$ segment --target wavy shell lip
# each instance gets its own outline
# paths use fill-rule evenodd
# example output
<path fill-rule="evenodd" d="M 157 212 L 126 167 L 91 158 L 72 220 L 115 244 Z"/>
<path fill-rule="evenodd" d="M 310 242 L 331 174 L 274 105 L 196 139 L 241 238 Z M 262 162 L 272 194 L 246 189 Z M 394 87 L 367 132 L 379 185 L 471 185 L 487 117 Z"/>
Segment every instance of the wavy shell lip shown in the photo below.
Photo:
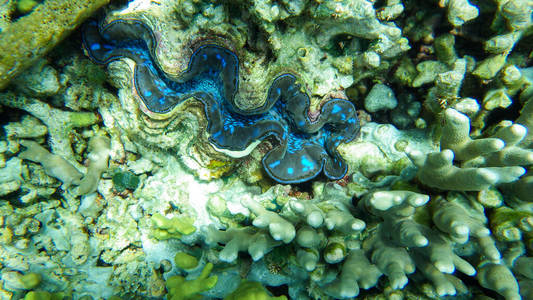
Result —
<path fill-rule="evenodd" d="M 236 102 L 236 95 L 239 90 L 239 73 L 240 61 L 236 54 L 224 46 L 209 43 L 213 38 L 207 37 L 195 41 L 187 68 L 179 76 L 179 80 L 175 80 L 161 69 L 154 52 L 158 47 L 158 41 L 151 28 L 139 20 L 123 19 L 116 19 L 96 29 L 96 23 L 90 23 L 85 31 L 84 43 L 90 57 L 97 62 L 103 64 L 126 57 L 136 62 L 133 69 L 134 93 L 140 98 L 139 109 L 147 116 L 156 120 L 165 120 L 178 113 L 176 108 L 187 99 L 193 97 L 202 102 L 208 123 L 207 128 L 209 142 L 219 151 L 230 155 L 236 153 L 245 155 L 266 138 L 273 137 L 280 143 L 264 155 L 262 162 L 267 174 L 280 183 L 298 183 L 310 180 L 322 173 L 330 179 L 340 179 L 347 173 L 347 165 L 336 150 L 339 144 L 353 140 L 359 129 L 356 112 L 352 103 L 343 99 L 331 99 L 322 104 L 317 115 L 311 108 L 310 98 L 295 75 L 288 73 L 279 75 L 271 82 L 263 105 L 252 109 L 241 109 Z"/>
<path fill-rule="evenodd" d="M 148 108 L 142 100 L 142 98 L 139 94 L 138 90 L 135 87 L 135 85 L 133 85 L 133 92 L 136 98 L 140 100 L 138 102 L 139 108 L 143 114 L 149 117 L 150 119 L 162 121 L 174 117 L 180 109 L 180 105 L 175 105 L 172 109 L 167 112 L 154 112 L 149 109 Z M 187 99 L 183 100 L 186 101 Z"/>

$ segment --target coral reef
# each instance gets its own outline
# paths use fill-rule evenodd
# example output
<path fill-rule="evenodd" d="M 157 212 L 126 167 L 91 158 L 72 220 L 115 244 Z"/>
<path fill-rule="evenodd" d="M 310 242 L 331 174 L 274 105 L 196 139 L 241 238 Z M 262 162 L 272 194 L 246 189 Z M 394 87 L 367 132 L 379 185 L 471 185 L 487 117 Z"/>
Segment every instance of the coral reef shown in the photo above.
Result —
<path fill-rule="evenodd" d="M 13 78 L 0 94 L 1 131 L 0 140 L 0 299 L 355 299 L 533 299 L 533 174 L 533 128 L 532 7 L 530 0 L 471 1 L 467 0 L 411 1 L 392 0 L 292 1 L 135 0 L 114 2 L 69 39 L 38 60 L 30 53 L 32 66 Z M 8 0 L 0 9 L 0 40 L 56 3 L 46 0 L 24 15 L 16 10 L 18 1 Z M 33 38 L 37 44 L 48 31 Z"/>

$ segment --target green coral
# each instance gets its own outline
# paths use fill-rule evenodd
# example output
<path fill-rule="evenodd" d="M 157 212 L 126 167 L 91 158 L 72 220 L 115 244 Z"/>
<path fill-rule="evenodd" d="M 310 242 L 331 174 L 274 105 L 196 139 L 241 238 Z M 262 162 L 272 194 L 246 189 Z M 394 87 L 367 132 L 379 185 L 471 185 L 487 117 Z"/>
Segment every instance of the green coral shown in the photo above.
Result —
<path fill-rule="evenodd" d="M 184 216 L 180 216 L 171 218 L 167 218 L 157 212 L 152 216 L 151 220 L 154 227 L 152 233 L 154 237 L 159 240 L 165 240 L 173 238 L 180 238 L 184 235 L 188 235 L 194 233 L 196 229 L 193 224 L 194 224 L 194 220 L 192 218 Z"/>
<path fill-rule="evenodd" d="M 281 300 L 286 300 L 287 298 L 286 296 L 282 296 L 276 297 L 270 296 L 266 289 L 258 282 L 248 281 L 243 281 L 236 290 L 224 298 L 224 300 L 272 300 L 276 299 Z"/>
<path fill-rule="evenodd" d="M 213 263 L 207 263 L 198 278 L 191 280 L 187 280 L 182 276 L 173 276 L 168 278 L 166 285 L 168 291 L 167 300 L 198 300 L 204 298 L 199 294 L 209 290 L 215 286 L 218 280 L 217 275 L 209 276 L 213 268 Z"/>
<path fill-rule="evenodd" d="M 65 293 L 64 292 L 52 293 L 45 291 L 30 291 L 25 295 L 24 300 L 60 300 L 71 299 L 71 297 Z"/>
<path fill-rule="evenodd" d="M 195 268 L 198 264 L 198 259 L 195 257 L 184 252 L 177 252 L 175 256 L 174 260 L 177 267 L 183 269 L 190 269 Z"/>
<path fill-rule="evenodd" d="M 496 76 L 497 73 L 502 69 L 505 64 L 506 60 L 506 54 L 498 54 L 485 59 L 478 64 L 476 68 L 472 73 L 482 79 L 488 80 Z"/>
<path fill-rule="evenodd" d="M 42 277 L 40 274 L 36 273 L 27 273 L 20 278 L 20 280 L 24 288 L 28 290 L 32 289 L 36 287 L 41 283 Z"/>
<path fill-rule="evenodd" d="M 453 64 L 457 58 L 455 51 L 455 39 L 453 35 L 449 34 L 445 34 L 440 36 L 435 39 L 434 44 L 435 51 L 439 61 L 444 63 L 449 66 Z"/>

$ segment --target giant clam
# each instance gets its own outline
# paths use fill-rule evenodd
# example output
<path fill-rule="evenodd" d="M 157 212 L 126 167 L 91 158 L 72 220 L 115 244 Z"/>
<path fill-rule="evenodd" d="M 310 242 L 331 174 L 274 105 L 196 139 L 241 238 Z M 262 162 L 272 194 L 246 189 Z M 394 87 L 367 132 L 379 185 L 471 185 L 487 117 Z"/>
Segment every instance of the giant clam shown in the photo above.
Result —
<path fill-rule="evenodd" d="M 336 150 L 339 144 L 351 141 L 358 132 L 359 126 L 354 105 L 347 100 L 334 98 L 322 103 L 318 114 L 311 118 L 310 111 L 310 99 L 299 83 L 296 76 L 290 73 L 283 73 L 275 77 L 267 91 L 265 100 L 260 107 L 242 109 L 235 101 L 239 88 L 239 58 L 232 51 L 219 45 L 206 43 L 196 48 L 190 57 L 187 69 L 176 76 L 170 76 L 163 71 L 154 58 L 158 43 L 151 28 L 138 19 L 119 19 L 100 25 L 95 21 L 90 21 L 86 26 L 83 36 L 83 44 L 90 58 L 101 65 L 126 57 L 135 62 L 133 74 L 134 87 L 140 99 L 139 106 L 144 113 L 155 118 L 172 112 L 174 108 L 188 99 L 193 98 L 201 102 L 207 121 L 208 142 L 218 151 L 234 157 L 240 157 L 247 154 L 259 143 L 267 138 L 273 138 L 277 143 L 261 160 L 267 174 L 276 181 L 284 184 L 305 182 L 314 178 L 322 172 L 328 179 L 340 179 L 347 173 L 347 166 Z"/>

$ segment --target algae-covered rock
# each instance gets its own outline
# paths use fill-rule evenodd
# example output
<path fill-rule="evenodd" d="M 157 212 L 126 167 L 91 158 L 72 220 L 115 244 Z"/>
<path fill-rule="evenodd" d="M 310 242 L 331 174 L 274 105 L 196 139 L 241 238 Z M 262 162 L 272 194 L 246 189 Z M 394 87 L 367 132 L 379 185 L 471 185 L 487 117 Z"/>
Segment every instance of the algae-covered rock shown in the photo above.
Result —
<path fill-rule="evenodd" d="M 5 88 L 11 79 L 25 69 L 33 64 L 37 59 L 45 54 L 49 51 L 67 36 L 75 28 L 99 8 L 109 2 L 109 0 L 83 0 L 74 2 L 66 0 L 47 0 L 43 4 L 36 7 L 34 11 L 18 20 L 2 30 L 0 34 L 0 89 Z"/>
<path fill-rule="evenodd" d="M 0 103 L 9 107 L 24 110 L 41 121 L 47 127 L 49 135 L 49 141 L 53 154 L 61 156 L 82 171 L 84 167 L 76 161 L 71 139 L 74 128 L 86 127 L 94 124 L 98 122 L 99 118 L 95 112 L 73 112 L 56 108 L 47 103 L 34 98 L 27 97 L 20 93 L 16 94 L 12 92 L 6 92 L 0 98 Z"/>
<path fill-rule="evenodd" d="M 34 97 L 47 97 L 56 94 L 62 86 L 61 85 L 58 71 L 50 65 L 49 65 L 45 59 L 40 59 L 26 71 L 18 76 L 12 81 L 16 82 L 17 87 L 22 91 L 27 94 Z"/>
<path fill-rule="evenodd" d="M 18 0 L 17 3 L 17 11 L 22 14 L 26 14 L 30 12 L 39 4 L 40 4 L 40 1 L 32 0 Z"/>
<path fill-rule="evenodd" d="M 11 122 L 4 126 L 4 128 L 7 137 L 14 138 L 32 138 L 43 137 L 48 131 L 46 127 L 37 119 L 31 116 L 25 115 L 20 122 Z"/>

